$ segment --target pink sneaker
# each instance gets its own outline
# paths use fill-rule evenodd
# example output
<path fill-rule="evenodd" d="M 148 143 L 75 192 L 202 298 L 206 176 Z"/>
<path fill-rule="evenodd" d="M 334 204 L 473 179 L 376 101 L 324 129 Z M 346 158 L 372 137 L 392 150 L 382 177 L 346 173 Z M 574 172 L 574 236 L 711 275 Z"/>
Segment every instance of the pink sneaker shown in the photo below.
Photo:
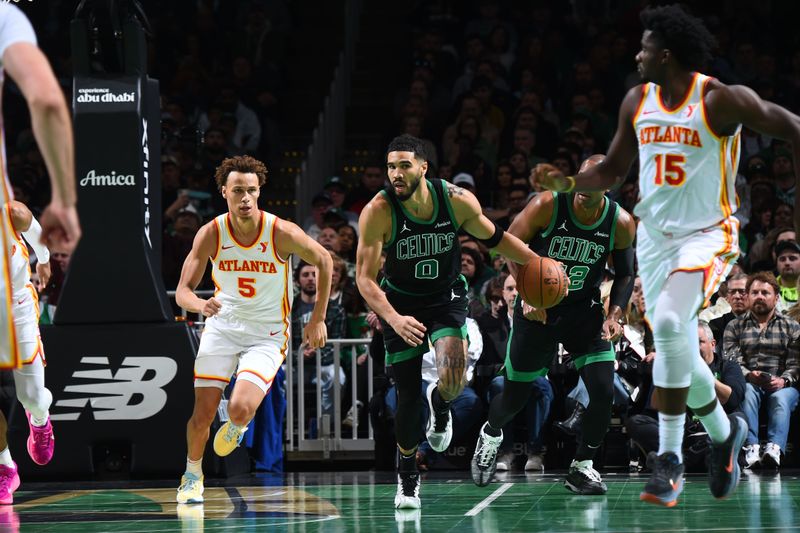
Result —
<path fill-rule="evenodd" d="M 13 504 L 13 492 L 20 486 L 20 480 L 16 463 L 11 467 L 0 464 L 0 504 Z"/>
<path fill-rule="evenodd" d="M 54 440 L 53 429 L 49 417 L 45 425 L 40 427 L 34 426 L 31 422 L 31 415 L 26 410 L 30 431 L 27 443 L 27 450 L 32 460 L 39 465 L 44 465 L 50 462 L 54 453 Z"/>

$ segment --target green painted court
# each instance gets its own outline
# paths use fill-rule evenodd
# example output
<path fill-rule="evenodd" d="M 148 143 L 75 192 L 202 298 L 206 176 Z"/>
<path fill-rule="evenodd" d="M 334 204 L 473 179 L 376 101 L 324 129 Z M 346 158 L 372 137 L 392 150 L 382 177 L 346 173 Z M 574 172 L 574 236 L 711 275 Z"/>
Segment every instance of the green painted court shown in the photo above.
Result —
<path fill-rule="evenodd" d="M 745 474 L 738 490 L 729 500 L 718 501 L 709 496 L 705 476 L 689 476 L 678 506 L 670 510 L 641 503 L 637 498 L 645 480 L 645 475 L 605 474 L 609 490 L 605 496 L 577 497 L 564 489 L 561 474 L 531 475 L 517 474 L 501 477 L 486 488 L 475 487 L 465 472 L 431 473 L 422 481 L 422 512 L 393 510 L 395 487 L 391 473 L 376 472 L 351 473 L 298 473 L 281 476 L 246 476 L 220 483 L 207 481 L 204 505 L 179 506 L 174 502 L 175 488 L 168 482 L 97 484 L 29 484 L 15 494 L 15 505 L 0 508 L 0 531 L 5 532 L 240 532 L 431 532 L 636 531 L 641 532 L 722 531 L 800 531 L 800 478 L 795 471 L 778 474 Z"/>

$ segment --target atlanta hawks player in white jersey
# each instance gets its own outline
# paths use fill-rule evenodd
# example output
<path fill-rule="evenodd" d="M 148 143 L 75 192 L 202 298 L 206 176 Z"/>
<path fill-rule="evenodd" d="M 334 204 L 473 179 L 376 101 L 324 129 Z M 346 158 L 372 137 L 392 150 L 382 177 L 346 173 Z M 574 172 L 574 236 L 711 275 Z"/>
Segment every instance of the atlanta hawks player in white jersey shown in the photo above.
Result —
<path fill-rule="evenodd" d="M 228 213 L 219 216 L 201 228 L 185 261 L 176 292 L 177 303 L 185 310 L 208 316 L 195 363 L 195 407 L 187 429 L 188 450 L 187 467 L 177 494 L 178 504 L 203 502 L 202 456 L 222 392 L 235 371 L 237 378 L 228 406 L 229 421 L 220 428 L 214 439 L 214 451 L 222 457 L 231 453 L 239 443 L 246 428 L 266 394 L 285 356 L 290 318 L 290 255 L 294 254 L 318 268 L 318 297 L 310 320 L 303 333 L 304 342 L 311 348 L 323 347 L 327 339 L 325 319 L 331 284 L 332 262 L 329 253 L 294 224 L 258 209 L 257 200 L 267 172 L 263 163 L 248 156 L 226 158 L 216 171 L 216 181 L 228 206 Z M 216 294 L 205 301 L 194 294 L 210 259 Z"/>
<path fill-rule="evenodd" d="M 50 276 L 49 249 L 40 242 L 42 230 L 40 225 L 26 206 L 19 202 L 13 201 L 3 207 L 3 223 L 9 225 L 11 238 L 9 243 L 10 273 L 12 292 L 12 310 L 17 341 L 22 367 L 13 370 L 16 393 L 25 410 L 30 430 L 27 446 L 28 452 L 35 463 L 45 465 L 52 459 L 54 448 L 53 429 L 49 419 L 49 410 L 52 400 L 52 393 L 45 387 L 44 372 L 45 358 L 38 327 L 39 317 L 39 303 L 37 290 L 46 286 Z M 12 503 L 14 490 L 19 486 L 19 477 L 7 446 L 6 433 L 7 427 L 4 417 L 0 422 L 0 464 L 11 463 L 15 471 L 9 484 L 0 483 L 0 503 Z M 38 288 L 32 284 L 28 243 L 33 248 L 37 261 Z"/>
<path fill-rule="evenodd" d="M 636 59 L 643 84 L 629 90 L 620 108 L 618 127 L 605 161 L 576 176 L 565 176 L 549 165 L 539 165 L 534 171 L 534 178 L 546 188 L 558 191 L 591 191 L 621 185 L 617 176 L 626 176 L 638 152 L 640 164 L 639 173 L 641 201 L 634 210 L 639 219 L 637 254 L 647 307 L 647 316 L 653 327 L 657 354 L 653 368 L 654 402 L 659 408 L 660 450 L 650 458 L 653 474 L 639 497 L 644 501 L 674 507 L 683 486 L 682 436 L 686 405 L 701 419 L 713 443 L 709 467 L 709 486 L 714 497 L 725 498 L 736 488 L 740 473 L 736 458 L 747 433 L 747 425 L 739 416 L 726 417 L 714 394 L 714 378 L 700 358 L 696 314 L 726 275 L 738 255 L 738 224 L 732 216 L 738 205 L 733 188 L 738 160 L 740 126 L 791 142 L 796 164 L 800 163 L 800 117 L 762 98 L 745 86 L 727 86 L 696 71 L 711 57 L 713 38 L 700 20 L 688 15 L 677 4 L 642 11 L 641 18 L 645 29 Z M 752 375 L 752 379 L 775 390 L 794 385 L 787 380 Z M 800 206 L 795 206 L 795 225 L 800 217 Z"/>

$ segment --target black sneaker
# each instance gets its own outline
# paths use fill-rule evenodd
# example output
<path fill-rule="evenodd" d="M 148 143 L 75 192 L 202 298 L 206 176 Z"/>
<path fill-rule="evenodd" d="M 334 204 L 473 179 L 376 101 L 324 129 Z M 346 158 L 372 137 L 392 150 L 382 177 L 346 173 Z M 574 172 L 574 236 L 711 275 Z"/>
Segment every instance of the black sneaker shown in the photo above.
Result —
<path fill-rule="evenodd" d="M 395 499 L 395 509 L 420 509 L 421 503 L 419 496 L 420 482 L 420 477 L 418 472 L 398 472 L 398 482 L 397 491 Z"/>
<path fill-rule="evenodd" d="M 659 456 L 653 451 L 648 454 L 647 464 L 652 472 L 651 476 L 640 495 L 640 500 L 651 503 L 668 507 L 674 507 L 677 503 L 677 499 L 682 491 L 684 482 L 683 477 L 684 465 L 680 463 L 676 454 L 672 452 L 666 452 Z"/>
<path fill-rule="evenodd" d="M 502 431 L 500 436 L 494 437 L 485 433 L 485 429 L 488 424 L 488 421 L 482 427 L 479 433 L 479 438 L 476 445 L 476 449 L 471 462 L 471 472 L 474 483 L 479 486 L 487 486 L 490 482 L 496 470 L 497 464 L 497 456 L 498 450 L 503 440 Z"/>
<path fill-rule="evenodd" d="M 582 495 L 602 495 L 607 492 L 607 488 L 600 475 L 593 467 L 593 461 L 589 460 L 581 461 L 573 460 L 570 466 L 564 484 L 567 489 L 574 493 Z"/>
<path fill-rule="evenodd" d="M 709 485 L 712 495 L 716 498 L 721 499 L 725 498 L 735 490 L 740 477 L 740 467 L 738 463 L 738 455 L 742 447 L 748 432 L 747 422 L 740 416 L 732 413 L 729 417 L 730 423 L 730 436 L 721 444 L 712 444 L 709 462 Z"/>

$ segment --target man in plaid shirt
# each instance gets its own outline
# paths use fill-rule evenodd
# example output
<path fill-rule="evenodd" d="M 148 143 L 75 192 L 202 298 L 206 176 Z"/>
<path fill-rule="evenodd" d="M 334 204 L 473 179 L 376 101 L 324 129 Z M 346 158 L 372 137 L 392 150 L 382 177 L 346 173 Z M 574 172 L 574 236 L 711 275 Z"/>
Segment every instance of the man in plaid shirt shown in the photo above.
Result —
<path fill-rule="evenodd" d="M 725 329 L 723 347 L 725 356 L 738 360 L 747 382 L 745 400 L 742 409 L 748 422 L 749 430 L 744 448 L 746 452 L 745 459 L 748 468 L 759 462 L 764 466 L 775 467 L 780 466 L 780 455 L 787 442 L 791 413 L 798 404 L 800 393 L 796 387 L 800 373 L 798 366 L 798 343 L 800 339 L 800 323 L 776 311 L 780 288 L 773 274 L 767 271 L 749 275 L 746 286 L 750 309 L 747 313 L 731 321 Z M 758 416 L 761 402 L 766 400 L 768 421 L 767 442 L 762 455 L 758 438 Z"/>

